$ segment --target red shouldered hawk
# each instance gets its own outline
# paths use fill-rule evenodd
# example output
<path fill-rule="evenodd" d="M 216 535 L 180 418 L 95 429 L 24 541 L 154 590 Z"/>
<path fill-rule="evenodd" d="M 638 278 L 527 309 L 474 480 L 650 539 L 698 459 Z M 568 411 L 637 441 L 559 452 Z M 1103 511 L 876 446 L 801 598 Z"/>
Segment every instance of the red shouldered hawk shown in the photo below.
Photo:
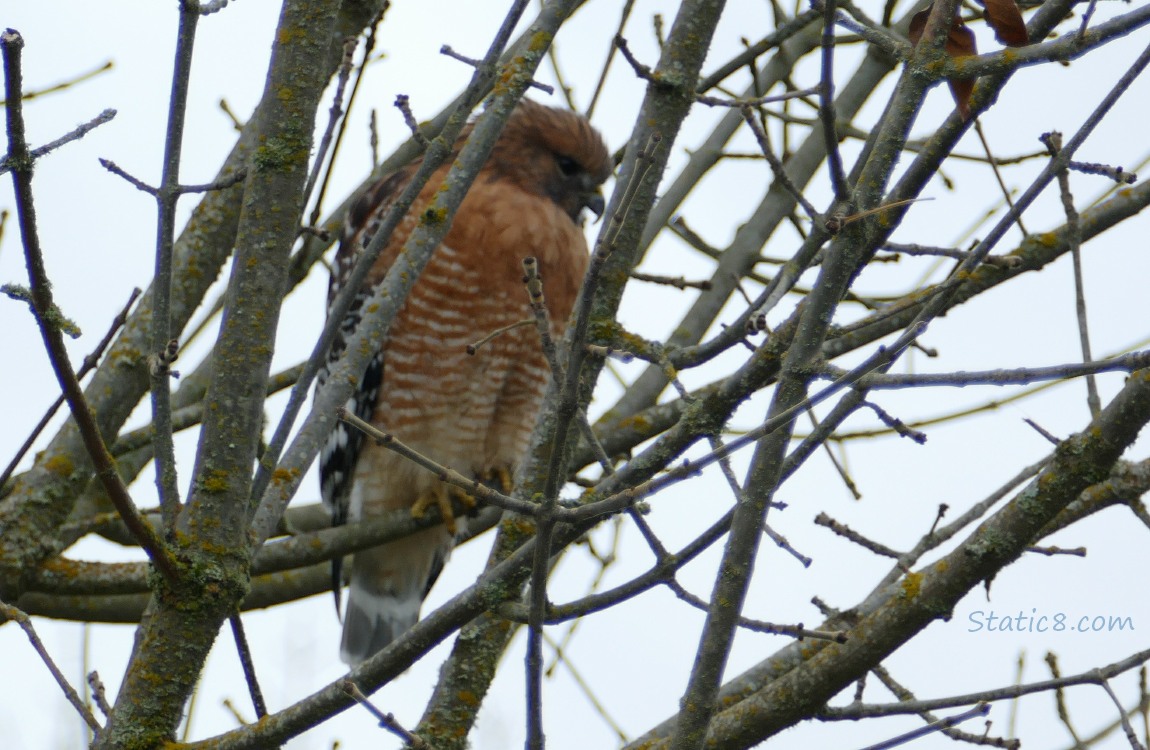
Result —
<path fill-rule="evenodd" d="M 348 405 L 349 410 L 440 463 L 476 477 L 508 476 L 523 455 L 550 375 L 534 326 L 520 326 L 502 333 L 469 355 L 465 347 L 501 328 L 532 317 L 523 285 L 522 259 L 537 257 L 555 335 L 562 333 L 589 261 L 580 219 L 581 209 L 604 210 L 599 187 L 611 172 L 611 159 L 600 136 L 583 116 L 524 100 L 513 112 L 491 154 L 458 211 L 452 227 L 418 279 Z M 445 524 L 354 555 L 340 657 L 350 665 L 362 662 L 411 627 L 417 621 L 421 604 L 452 549 L 456 524 L 449 516 Z M 424 470 L 340 423 L 331 433 L 320 459 L 322 494 L 336 525 L 404 508 L 418 514 L 433 503 L 449 510 L 447 487 Z M 419 166 L 417 162 L 375 183 L 349 213 L 329 287 L 328 306 L 390 206 Z M 384 276 L 449 171 L 446 165 L 432 177 L 390 239 L 344 323 L 328 358 L 333 363 L 362 315 L 361 304 Z M 332 564 L 338 606 L 340 573 L 338 560 Z M 457 154 L 469 131 L 456 144 Z"/>

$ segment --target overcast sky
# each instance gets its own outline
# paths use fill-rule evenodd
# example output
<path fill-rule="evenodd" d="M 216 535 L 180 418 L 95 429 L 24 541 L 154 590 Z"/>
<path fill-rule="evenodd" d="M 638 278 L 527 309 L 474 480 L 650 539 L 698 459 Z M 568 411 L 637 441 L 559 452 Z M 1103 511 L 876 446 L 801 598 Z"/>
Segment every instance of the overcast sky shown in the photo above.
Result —
<path fill-rule="evenodd" d="M 101 168 L 96 158 L 106 157 L 143 180 L 157 183 L 177 18 L 173 2 L 77 3 L 48 0 L 7 4 L 0 22 L 24 35 L 24 88 L 41 89 L 112 61 L 114 68 L 77 87 L 27 102 L 28 138 L 34 146 L 51 140 L 111 106 L 116 120 L 38 163 L 35 185 L 40 231 L 58 303 L 84 332 L 71 346 L 75 363 L 91 350 L 135 286 L 146 287 L 151 277 L 156 214 L 150 198 Z M 834 606 L 852 607 L 889 566 L 810 522 L 823 511 L 894 548 L 908 548 L 930 527 L 940 502 L 965 510 L 1051 450 L 1024 417 L 1063 437 L 1088 421 L 1083 385 L 1075 381 L 976 419 L 930 428 L 925 447 L 891 437 L 851 445 L 845 457 L 864 500 L 854 501 L 824 456 L 814 457 L 780 493 L 790 507 L 771 521 L 814 565 L 805 570 L 783 551 L 764 544 L 747 609 L 748 617 L 812 626 L 821 619 L 808 600 L 813 592 Z M 1056 650 L 1066 675 L 1118 660 L 1148 645 L 1150 602 L 1141 579 L 1150 566 L 1149 532 L 1122 509 L 1111 509 L 1048 542 L 1090 549 L 1087 558 L 1028 556 L 998 577 L 989 595 L 978 589 L 961 602 L 951 622 L 937 622 L 886 663 L 922 699 L 1011 685 L 1020 653 L 1025 655 L 1024 682 L 1048 678 L 1043 655 Z M 418 118 L 430 118 L 468 83 L 470 69 L 438 53 L 442 44 L 479 58 L 505 11 L 505 3 L 424 1 L 393 6 L 376 48 L 384 54 L 366 78 L 329 195 L 334 207 L 369 172 L 368 109 L 378 109 L 383 155 L 408 134 L 391 101 L 405 92 Z M 661 588 L 581 623 L 566 652 L 581 677 L 631 739 L 676 711 L 704 617 Z M 900 367 L 924 372 L 1050 365 L 1079 360 L 1069 257 L 934 323 L 923 342 L 940 350 L 937 360 L 911 355 Z M 217 105 L 222 97 L 245 120 L 262 91 L 278 3 L 240 0 L 199 25 L 181 181 L 209 182 L 236 138 L 232 123 Z M 1070 135 L 1150 38 L 1144 29 L 1079 63 L 1021 71 L 982 123 L 997 156 L 1037 151 L 1039 133 L 1055 128 Z M 270 710 L 277 710 L 340 677 L 339 625 L 328 596 L 244 615 Z M 1143 215 L 1088 246 L 1084 259 L 1094 350 L 1098 358 L 1147 342 L 1145 309 L 1150 223 Z M 16 748 L 81 748 L 84 728 L 19 631 L 9 624 L 0 634 L 0 746 Z M 58 391 L 32 319 L 24 305 L 0 297 L 0 328 L 9 365 L 0 369 L 0 462 L 6 463 Z M 978 217 L 1001 206 L 1000 192 L 988 167 L 957 162 L 943 170 L 957 190 L 936 179 L 894 239 L 965 247 Z M 714 246 L 724 247 L 759 198 L 768 168 L 760 162 L 727 161 L 683 209 L 686 220 Z M 130 650 L 133 628 L 35 620 L 39 633 L 73 684 L 80 686 L 85 669 L 97 669 L 113 696 Z M 557 750 L 614 747 L 615 734 L 588 701 L 568 667 L 560 665 L 545 685 L 548 740 Z M 621 4 L 592 0 L 557 40 L 562 70 L 581 108 L 589 101 Z M 730 493 L 717 474 L 669 490 L 652 501 L 651 523 L 673 550 L 730 507 Z M 223 633 L 208 665 L 192 716 L 191 737 L 204 738 L 236 726 L 224 698 L 252 716 L 229 634 Z M 523 732 L 523 635 L 518 636 L 472 736 L 476 750 L 520 746 Z M 1133 167 L 1146 156 L 1150 87 L 1143 79 L 1119 105 L 1078 158 Z M 326 275 L 319 267 L 286 307 L 274 370 L 305 358 L 321 325 Z M 1122 633 L 970 633 L 990 613 L 1129 617 L 1136 630 Z M 768 743 L 771 748 L 857 747 L 915 728 L 919 720 L 891 719 L 857 724 L 800 726 Z M 692 294 L 632 284 L 620 318 L 629 329 L 651 338 L 666 338 Z M 378 706 L 414 728 L 451 640 L 374 696 Z M 614 149 L 626 141 L 644 86 L 617 60 L 594 120 Z M 900 418 L 944 414 L 1013 394 L 1015 390 L 972 389 L 882 394 L 880 404 Z M 366 713 L 354 709 L 291 742 L 290 749 L 395 747 Z M 732 0 L 704 71 L 711 70 L 770 28 L 769 10 L 756 0 Z M 1053 712 L 1053 695 L 1025 702 L 1016 722 L 1029 747 L 1060 748 L 1071 743 Z M 424 607 L 427 612 L 474 580 L 491 543 L 488 536 L 458 549 Z M 661 238 L 642 266 L 654 272 L 704 279 L 713 265 L 670 236 Z M 907 261 L 864 274 L 860 290 L 907 290 L 950 267 Z M 582 546 L 566 555 L 550 591 L 560 603 L 585 593 L 598 568 Z M 673 3 L 639 0 L 626 33 L 636 54 L 653 65 L 656 58 L 650 16 L 675 12 Z M 1096 687 L 1071 691 L 1071 708 L 1084 735 L 1113 720 L 1109 699 Z M 642 571 L 651 561 L 633 527 L 624 526 L 620 560 L 608 571 L 604 589 Z M 727 673 L 734 676 L 786 644 L 783 638 L 741 633 Z M 0 283 L 27 283 L 17 228 L 11 216 L 0 244 Z M 698 106 L 673 149 L 671 174 L 708 132 L 720 113 Z M 944 86 L 932 92 L 913 132 L 927 137 L 954 106 Z M 683 584 L 705 599 L 714 580 L 717 549 L 683 571 Z M 1056 192 L 1050 190 L 1025 221 L 1032 232 L 1063 223 Z M 138 559 L 130 550 L 86 541 L 68 553 L 79 559 Z M 1080 207 L 1107 189 L 1104 179 L 1074 178 Z M 1009 187 L 1023 190 L 1042 164 L 1035 161 L 1005 172 Z M 741 409 L 731 426 L 753 427 L 767 404 L 760 396 Z M 798 246 L 793 232 L 783 228 L 764 252 L 786 257 Z M 195 436 L 179 437 L 183 486 L 191 475 Z M 889 77 L 858 119 L 873 123 L 893 82 Z M 155 503 L 150 469 L 132 487 L 139 505 Z M 688 387 L 707 383 L 732 362 L 723 359 L 712 369 L 684 374 Z M 609 407 L 620 391 L 605 374 L 593 413 Z M 1136 677 L 1132 673 L 1113 682 L 1127 706 L 1136 698 Z M 1000 702 L 991 713 L 995 734 L 1004 734 L 1010 706 Z M 1101 378 L 1104 404 L 1122 384 L 1121 374 Z M 316 502 L 319 482 L 306 480 L 296 503 Z M 957 151 L 977 155 L 983 150 L 972 130 Z M 3 177 L 0 207 L 12 211 L 11 180 Z M 814 85 L 818 69 L 801 67 L 796 85 Z M 1099 18 L 1129 10 L 1125 3 L 1101 3 Z M 607 549 L 614 529 L 609 523 L 594 536 L 599 548 Z M 936 735 L 915 748 L 950 748 L 951 741 Z M 998 48 L 984 27 L 976 26 L 983 51 Z M 861 49 L 840 52 L 844 76 Z M 854 430 L 877 424 L 868 414 L 847 423 Z M 732 150 L 753 151 L 753 141 L 742 133 Z M 869 0 L 859 5 L 878 18 L 882 4 Z M 1117 734 L 1098 748 L 1129 747 Z M 809 194 L 823 207 L 826 181 Z M 1021 235 L 1013 229 L 1000 250 L 1013 248 Z M 182 200 L 180 227 L 195 202 Z M 1145 456 L 1146 440 L 1127 458 Z M 868 700 L 888 697 L 873 685 Z M 128 426 L 148 421 L 141 409 Z M 538 79 L 555 82 L 546 65 Z M 567 627 L 547 631 L 560 640 Z"/>

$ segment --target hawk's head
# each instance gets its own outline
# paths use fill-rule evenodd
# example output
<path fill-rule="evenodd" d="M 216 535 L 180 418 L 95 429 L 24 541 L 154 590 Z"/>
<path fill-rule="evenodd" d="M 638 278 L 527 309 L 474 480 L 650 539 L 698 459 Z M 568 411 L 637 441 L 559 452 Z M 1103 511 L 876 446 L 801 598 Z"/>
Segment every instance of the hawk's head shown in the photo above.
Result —
<path fill-rule="evenodd" d="M 604 203 L 600 187 L 612 172 L 612 161 L 602 138 L 586 118 L 572 111 L 553 108 L 525 99 L 517 107 L 508 121 L 488 161 L 488 168 L 494 172 L 492 179 L 509 179 L 526 191 L 549 198 L 577 223 L 582 209 L 587 208 L 598 216 L 602 214 Z"/>

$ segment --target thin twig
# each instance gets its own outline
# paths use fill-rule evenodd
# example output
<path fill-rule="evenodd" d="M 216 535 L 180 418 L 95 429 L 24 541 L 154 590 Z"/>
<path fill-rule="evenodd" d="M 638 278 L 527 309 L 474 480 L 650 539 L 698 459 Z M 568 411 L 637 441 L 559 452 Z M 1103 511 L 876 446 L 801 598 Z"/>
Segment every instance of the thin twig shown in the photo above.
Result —
<path fill-rule="evenodd" d="M 836 4 L 835 0 L 824 0 L 823 17 L 823 31 L 821 43 L 821 82 L 818 88 L 819 102 L 819 115 L 821 122 L 827 162 L 836 201 L 841 204 L 848 204 L 851 199 L 851 191 L 847 182 L 839 149 L 834 102 L 834 61 Z"/>
<path fill-rule="evenodd" d="M 835 469 L 843 483 L 855 500 L 862 500 L 862 495 L 854 481 L 833 451 L 829 440 L 822 440 L 821 446 L 827 458 Z M 808 418 L 816 432 L 822 433 L 820 421 L 812 408 L 807 413 Z"/>
<path fill-rule="evenodd" d="M 157 204 L 157 231 L 152 311 L 151 362 L 160 364 L 149 368 L 152 414 L 152 421 L 155 429 L 153 447 L 156 485 L 166 533 L 173 533 L 181 506 L 171 420 L 171 399 L 168 366 L 178 351 L 178 341 L 173 348 L 171 302 L 176 213 L 178 200 L 181 194 L 179 178 L 196 28 L 200 18 L 196 5 L 185 3 L 180 6 L 178 31 L 164 148 L 161 184 L 154 194 Z"/>
<path fill-rule="evenodd" d="M 882 249 L 891 252 L 913 256 L 933 256 L 953 258 L 959 260 L 965 260 L 971 253 L 954 248 L 933 247 L 916 244 L 905 244 L 888 242 L 883 245 Z M 1004 269 L 1012 269 L 1020 267 L 1023 261 L 1022 257 L 1015 255 L 989 255 L 980 259 L 981 263 Z"/>
<path fill-rule="evenodd" d="M 141 293 L 140 288 L 134 288 L 128 301 L 113 321 L 105 335 L 92 352 L 85 357 L 76 375 L 77 380 L 81 380 L 96 366 L 118 331 L 125 324 L 129 310 Z M 60 406 L 65 402 L 65 397 L 61 394 L 48 409 L 23 443 L 0 476 L 0 487 L 4 486 L 14 472 L 16 467 L 46 426 Z"/>
<path fill-rule="evenodd" d="M 1062 548 L 1057 546 L 1041 547 L 1027 547 L 1026 552 L 1041 554 L 1045 556 L 1065 555 L 1081 557 L 1086 557 L 1087 551 L 1086 547 L 1070 548 Z"/>
<path fill-rule="evenodd" d="M 1071 721 L 1070 714 L 1066 703 L 1064 686 L 1060 685 L 1054 689 L 1058 717 L 1063 723 L 1076 743 L 1080 744 L 1081 740 Z M 1057 655 L 1051 651 L 1046 654 L 1044 659 L 1047 664 L 1053 678 L 1057 680 L 1061 677 Z"/>
<path fill-rule="evenodd" d="M 875 403 L 868 401 L 863 401 L 862 405 L 868 407 L 882 423 L 894 431 L 899 435 L 910 439 L 919 444 L 925 444 L 927 437 L 923 432 L 913 429 L 904 424 L 903 422 L 887 412 Z"/>
<path fill-rule="evenodd" d="M 501 335 L 517 328 L 533 324 L 536 321 L 532 318 L 518 321 L 498 328 L 472 343 L 467 345 L 466 352 L 470 355 L 475 355 L 481 347 Z"/>
<path fill-rule="evenodd" d="M 548 604 L 546 590 L 550 570 L 551 542 L 556 522 L 554 515 L 558 499 L 549 477 L 543 498 L 536 508 L 536 543 L 530 580 L 530 592 L 527 652 L 525 660 L 527 695 L 527 747 L 533 750 L 544 750 L 542 683 L 544 665 L 543 654 L 543 623 Z M 540 339 L 543 352 L 548 362 L 554 382 L 567 384 L 567 380 L 553 339 L 544 294 L 543 279 L 539 276 L 538 263 L 535 257 L 523 258 L 524 282 Z M 562 449 L 558 444 L 564 431 L 557 431 L 556 453 Z"/>
<path fill-rule="evenodd" d="M 820 719 L 840 721 L 874 717 L 895 716 L 920 713 L 925 710 L 938 710 L 970 705 L 974 703 L 1013 700 L 1023 696 L 1044 693 L 1069 687 L 1098 684 L 1099 673 L 1108 680 L 1150 660 L 1150 650 L 1143 650 L 1112 664 L 1075 675 L 1026 684 L 1014 684 L 981 692 L 908 702 L 902 701 L 878 705 L 872 704 L 852 704 L 847 706 L 823 708 L 818 715 Z"/>
<path fill-rule="evenodd" d="M 947 729 L 973 718 L 980 716 L 986 716 L 990 710 L 990 703 L 981 703 L 964 712 L 938 721 L 929 725 L 876 744 L 863 748 L 863 750 L 884 750 L 906 744 L 929 734 Z"/>
<path fill-rule="evenodd" d="M 817 220 L 819 213 L 813 205 L 803 194 L 789 177 L 782 162 L 770 146 L 766 132 L 754 115 L 754 109 L 750 107 L 743 107 L 741 111 L 744 119 L 752 131 L 774 175 L 775 179 L 802 207 L 807 216 L 813 221 Z"/>
<path fill-rule="evenodd" d="M 111 121 L 117 114 L 117 110 L 108 108 L 88 122 L 80 125 L 65 135 L 56 140 L 31 150 L 30 155 L 33 161 L 66 144 L 84 137 L 87 133 L 99 126 Z M 7 157 L 0 158 L 0 176 L 10 170 Z M 32 97 L 25 95 L 25 101 Z"/>
<path fill-rule="evenodd" d="M 608 47 L 607 57 L 601 69 L 593 95 L 585 113 L 586 118 L 590 119 L 605 85 L 606 78 L 612 64 L 617 47 L 613 42 Z M 634 5 L 634 0 L 626 0 L 615 33 L 615 39 L 622 35 Z"/>
<path fill-rule="evenodd" d="M 483 63 L 483 61 L 473 58 L 468 57 L 457 52 L 449 45 L 444 44 L 441 48 L 439 53 L 464 63 L 474 68 L 479 68 Z M 533 80 L 527 85 L 553 95 L 554 89 L 552 86 Z"/>
<path fill-rule="evenodd" d="M 890 374 L 870 374 L 860 379 L 860 385 L 868 389 L 879 390 L 915 387 L 989 385 L 1004 386 L 1062 380 L 1099 373 L 1123 371 L 1130 372 L 1150 366 L 1150 349 L 1094 362 L 1072 363 L 1047 367 L 1006 369 L 983 371 L 967 371 L 948 373 Z M 832 365 L 824 365 L 812 373 L 817 377 L 842 377 L 845 371 Z"/>
<path fill-rule="evenodd" d="M 539 336 L 542 350 L 551 371 L 552 377 L 556 382 L 564 381 L 563 368 L 559 360 L 557 348 L 551 332 L 551 326 L 545 298 L 543 281 L 540 275 L 538 262 L 535 257 L 525 257 L 521 264 L 524 271 L 524 283 L 537 332 Z"/>
<path fill-rule="evenodd" d="M 31 304 L 54 370 L 97 474 L 126 525 L 164 577 L 171 583 L 178 580 L 176 564 L 169 551 L 152 529 L 141 518 L 127 489 L 117 473 L 115 465 L 70 363 L 59 326 L 52 315 L 55 305 L 40 246 L 32 192 L 32 163 L 26 141 L 21 98 L 21 50 L 24 41 L 17 31 L 0 32 L 0 50 L 4 56 L 8 142 L 18 217 L 31 286 Z"/>
<path fill-rule="evenodd" d="M 1098 670 L 1097 677 L 1098 683 L 1105 691 L 1118 709 L 1121 725 L 1132 750 L 1146 750 L 1145 746 L 1139 741 L 1135 732 L 1127 717 L 1127 712 L 1109 684 L 1109 681 Z"/>
<path fill-rule="evenodd" d="M 409 95 L 404 94 L 398 94 L 395 99 L 394 106 L 399 109 L 402 114 L 405 123 L 409 129 L 415 142 L 422 148 L 426 149 L 430 143 L 427 137 L 423 134 L 415 117 L 410 107 Z"/>
<path fill-rule="evenodd" d="M 663 285 L 672 286 L 680 290 L 684 290 L 688 288 L 693 288 L 703 290 L 709 290 L 713 286 L 710 280 L 691 281 L 681 277 L 672 277 L 650 274 L 632 270 L 631 277 L 637 280 Z"/>
<path fill-rule="evenodd" d="M 716 106 L 733 108 L 754 107 L 759 107 L 765 104 L 783 102 L 794 99 L 800 99 L 815 95 L 820 92 L 820 87 L 816 86 L 811 88 L 789 91 L 781 94 L 760 96 L 751 98 L 722 98 L 699 94 L 695 94 L 696 101 L 707 106 L 715 107 Z"/>
<path fill-rule="evenodd" d="M 977 735 L 959 730 L 952 727 L 945 727 L 940 730 L 953 741 L 968 742 L 975 745 L 987 745 L 1004 748 L 1008 750 L 1018 750 L 1021 746 L 1021 742 L 1017 740 L 1006 740 Z M 889 671 L 879 664 L 871 669 L 871 673 L 878 677 L 881 683 L 888 689 L 903 703 L 917 703 L 918 699 L 913 692 L 893 678 Z M 932 711 L 922 710 L 917 713 L 929 726 L 941 721 Z"/>
<path fill-rule="evenodd" d="M 555 661 L 547 670 L 549 677 L 556 663 L 561 661 L 565 664 L 568 672 L 571 677 L 600 717 L 615 734 L 622 743 L 627 743 L 630 739 L 619 723 L 610 714 L 606 705 L 600 701 L 580 672 L 564 654 L 563 646 L 545 633 L 544 637 L 546 642 L 553 650 L 555 654 Z M 576 619 L 572 624 L 572 630 L 581 621 Z"/>
<path fill-rule="evenodd" d="M 377 444 L 402 456 L 434 474 L 441 481 L 461 489 L 467 494 L 501 508 L 526 515 L 533 515 L 537 507 L 534 503 L 516 500 L 483 483 L 477 479 L 469 479 L 459 472 L 442 465 L 415 450 L 391 434 L 382 431 L 341 407 L 337 412 L 338 418 L 363 432 Z"/>
<path fill-rule="evenodd" d="M 394 734 L 400 738 L 413 750 L 423 750 L 428 747 L 426 741 L 402 727 L 391 713 L 384 713 L 374 706 L 367 697 L 363 694 L 355 683 L 350 680 L 344 680 L 339 684 L 345 693 L 353 698 L 378 720 L 380 727 Z"/>
<path fill-rule="evenodd" d="M 228 189 L 243 182 L 247 176 L 247 170 L 240 168 L 234 173 L 223 178 L 206 183 L 181 185 L 177 186 L 177 191 L 181 194 L 194 194 Z"/>
<path fill-rule="evenodd" d="M 133 176 L 118 166 L 116 163 L 104 158 L 99 158 L 98 161 L 108 171 L 120 177 L 141 191 L 153 196 L 157 195 L 157 188 L 152 186 Z"/>
<path fill-rule="evenodd" d="M 88 674 L 87 683 L 91 691 L 91 696 L 93 701 L 102 714 L 107 717 L 111 714 L 112 708 L 108 702 L 106 696 L 106 689 L 97 671 L 94 670 Z"/>
<path fill-rule="evenodd" d="M 1070 188 L 1068 170 L 1064 168 L 1059 170 L 1057 177 L 1060 190 L 1061 199 L 1067 221 L 1065 235 L 1072 259 L 1075 287 L 1075 306 L 1081 349 L 1084 363 L 1092 360 L 1086 305 L 1081 254 L 1081 231 L 1079 217 Z M 1092 374 L 1087 374 L 1086 378 L 1087 396 L 1087 404 L 1092 416 L 1097 416 L 1101 411 L 1101 402 L 1096 381 Z M 1062 135 L 1057 130 L 1042 134 L 1040 140 L 1047 148 L 1052 157 L 1057 157 L 1062 147 Z"/>
<path fill-rule="evenodd" d="M 49 670 L 66 697 L 92 731 L 98 734 L 102 727 L 57 666 L 47 651 L 35 630 L 28 615 L 21 610 L 4 602 L 0 602 L 0 618 L 16 622 L 25 633 L 32 646 Z M 8 49 L 8 33 L 3 33 L 5 53 Z"/>
<path fill-rule="evenodd" d="M 837 535 L 842 537 L 880 556 L 898 560 L 902 558 L 903 554 L 867 538 L 845 525 L 833 519 L 825 513 L 819 513 L 814 520 L 815 524 L 827 528 Z"/>
<path fill-rule="evenodd" d="M 356 77 L 347 99 L 346 110 L 350 112 L 356 99 L 364 76 L 364 72 L 370 61 L 377 37 L 378 29 L 390 7 L 390 0 L 384 0 L 369 26 L 364 46 L 363 56 L 360 64 L 356 69 Z M 317 191 L 308 223 L 314 225 L 318 222 L 321 210 L 334 169 L 342 142 L 347 129 L 349 118 L 345 116 L 340 120 L 327 168 Z M 378 163 L 378 141 L 377 137 L 372 146 L 373 151 L 372 170 Z M 374 137 L 374 124 L 375 110 L 372 109 L 372 125 Z"/>
<path fill-rule="evenodd" d="M 257 718 L 262 718 L 267 715 L 267 707 L 259 685 L 250 648 L 240 615 L 236 613 L 228 617 L 236 646 L 242 669 Z"/>
<path fill-rule="evenodd" d="M 113 60 L 108 60 L 98 67 L 60 83 L 52 85 L 42 89 L 24 92 L 23 99 L 25 102 L 50 94 L 58 92 L 87 81 L 101 74 L 111 71 L 114 66 Z M 0 105 L 5 104 L 1 100 Z"/>
<path fill-rule="evenodd" d="M 990 148 L 989 142 L 985 135 L 979 119 L 974 118 L 974 127 L 986 154 L 987 161 L 991 167 L 1004 198 L 1025 240 L 1029 235 L 1022 221 L 1021 213 L 1016 211 L 1010 191 L 1007 187 L 998 168 L 999 163 L 995 158 Z"/>
<path fill-rule="evenodd" d="M 1134 184 L 1138 178 L 1136 173 L 1127 171 L 1121 166 L 1114 167 L 1106 164 L 1087 162 L 1072 161 L 1068 165 L 1069 169 L 1086 174 L 1099 175 L 1107 177 L 1119 184 Z"/>
<path fill-rule="evenodd" d="M 355 51 L 358 45 L 358 38 L 350 36 L 344 39 L 342 57 L 337 72 L 335 89 L 328 112 L 328 119 L 312 161 L 312 167 L 304 187 L 304 203 L 307 204 L 318 181 L 320 173 L 324 166 L 328 151 L 332 144 L 337 126 L 342 122 L 346 111 L 343 104 L 345 90 L 353 68 Z M 313 213 L 309 223 L 313 224 L 318 220 L 320 208 L 317 202 L 313 209 Z"/>
<path fill-rule="evenodd" d="M 227 118 L 231 121 L 234 130 L 238 133 L 242 133 L 245 125 L 232 109 L 226 99 L 221 98 L 218 105 Z"/>

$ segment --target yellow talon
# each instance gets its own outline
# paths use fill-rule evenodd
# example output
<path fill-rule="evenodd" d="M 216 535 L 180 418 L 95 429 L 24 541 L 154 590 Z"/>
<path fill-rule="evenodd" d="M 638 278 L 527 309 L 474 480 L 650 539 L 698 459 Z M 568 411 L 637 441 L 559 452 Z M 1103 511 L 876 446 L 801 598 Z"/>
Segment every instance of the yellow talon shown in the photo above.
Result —
<path fill-rule="evenodd" d="M 475 499 L 459 488 L 440 483 L 421 495 L 411 507 L 411 515 L 416 518 L 422 518 L 428 508 L 434 505 L 439 508 L 443 522 L 449 532 L 454 535 L 457 531 L 457 527 L 454 510 L 451 502 L 454 498 L 467 508 L 474 508 L 476 504 Z"/>
<path fill-rule="evenodd" d="M 500 491 L 504 494 L 510 494 L 513 487 L 513 480 L 511 475 L 507 468 L 503 467 L 500 467 L 489 470 L 487 478 L 492 482 L 497 484 Z"/>

